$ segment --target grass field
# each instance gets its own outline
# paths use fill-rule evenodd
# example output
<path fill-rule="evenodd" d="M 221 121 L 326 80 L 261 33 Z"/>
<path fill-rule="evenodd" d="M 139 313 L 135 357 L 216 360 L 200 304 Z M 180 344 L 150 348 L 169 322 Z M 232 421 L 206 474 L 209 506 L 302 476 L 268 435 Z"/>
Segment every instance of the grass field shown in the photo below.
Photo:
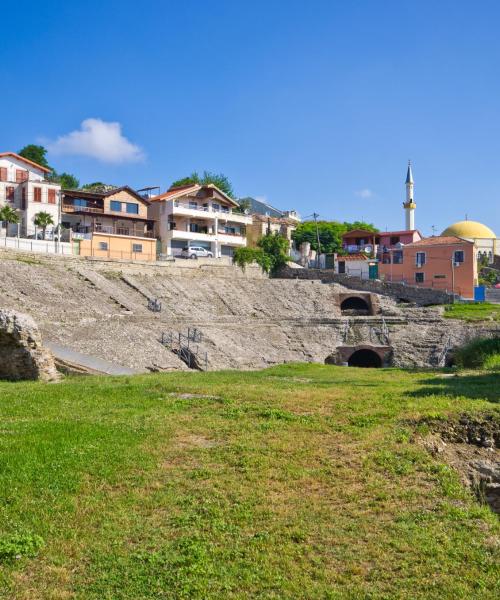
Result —
<path fill-rule="evenodd" d="M 412 442 L 413 419 L 486 411 L 498 413 L 498 375 L 483 373 L 444 378 L 435 373 L 346 368 L 317 365 L 286 365 L 259 372 L 185 373 L 114 378 L 72 378 L 58 384 L 0 383 L 1 413 L 0 438 L 0 597 L 12 599 L 222 599 L 226 598 L 305 599 L 491 599 L 500 597 L 498 561 L 499 518 L 474 500 L 453 471 Z"/>
<path fill-rule="evenodd" d="M 455 304 L 445 306 L 444 317 L 459 319 L 467 321 L 478 321 L 487 320 L 500 321 L 500 305 L 484 302 L 483 303 Z"/>

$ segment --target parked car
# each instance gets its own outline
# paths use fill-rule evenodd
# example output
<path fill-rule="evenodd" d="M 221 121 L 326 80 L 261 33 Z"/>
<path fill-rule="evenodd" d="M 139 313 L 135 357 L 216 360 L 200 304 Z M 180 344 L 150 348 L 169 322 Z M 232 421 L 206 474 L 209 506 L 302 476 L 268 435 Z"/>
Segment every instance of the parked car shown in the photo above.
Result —
<path fill-rule="evenodd" d="M 205 248 L 197 246 L 192 246 L 188 247 L 184 247 L 181 252 L 181 257 L 186 258 L 196 259 L 199 257 L 209 258 L 213 258 L 213 253 Z"/>

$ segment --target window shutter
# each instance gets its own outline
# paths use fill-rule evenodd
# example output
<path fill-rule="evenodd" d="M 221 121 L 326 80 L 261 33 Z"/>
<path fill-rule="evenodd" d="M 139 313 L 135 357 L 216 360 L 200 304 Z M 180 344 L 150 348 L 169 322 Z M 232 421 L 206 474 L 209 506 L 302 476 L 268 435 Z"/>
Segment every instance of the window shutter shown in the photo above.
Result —
<path fill-rule="evenodd" d="M 11 186 L 10 186 L 6 188 L 6 194 L 7 200 L 13 201 L 14 200 L 15 188 Z"/>
<path fill-rule="evenodd" d="M 49 189 L 48 192 L 48 203 L 53 204 L 57 203 L 56 202 L 56 191 L 53 189 Z"/>
<path fill-rule="evenodd" d="M 0 181 L 7 181 L 7 168 L 5 167 L 0 167 Z"/>
<path fill-rule="evenodd" d="M 34 190 L 34 201 L 37 202 L 41 202 L 41 188 L 37 187 L 35 187 Z"/>

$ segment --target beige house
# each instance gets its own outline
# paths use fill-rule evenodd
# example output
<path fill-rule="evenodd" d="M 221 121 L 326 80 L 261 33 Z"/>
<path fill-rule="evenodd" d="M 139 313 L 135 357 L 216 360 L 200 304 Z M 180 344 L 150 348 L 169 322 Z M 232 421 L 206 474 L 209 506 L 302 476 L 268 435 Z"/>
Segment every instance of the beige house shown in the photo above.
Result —
<path fill-rule="evenodd" d="M 149 218 L 155 222 L 155 231 L 161 242 L 162 253 L 169 256 L 178 256 L 184 247 L 202 246 L 212 253 L 214 257 L 231 256 L 236 248 L 246 246 L 247 227 L 252 223 L 251 217 L 237 212 L 238 203 L 212 184 L 205 185 L 195 184 L 171 188 L 166 192 L 151 198 L 149 208 Z"/>
<path fill-rule="evenodd" d="M 79 255 L 86 256 L 146 260 L 156 260 L 156 241 L 153 223 L 148 217 L 148 201 L 128 186 L 123 186 L 103 193 L 74 190 L 64 190 L 62 204 L 62 223 L 70 232 L 72 240 L 79 245 Z"/>
<path fill-rule="evenodd" d="M 298 223 L 297 219 L 294 219 L 286 217 L 275 217 L 258 214 L 252 214 L 252 223 L 247 228 L 247 238 L 249 246 L 256 247 L 259 240 L 268 233 L 279 233 L 288 239 L 290 250 L 292 246 L 292 235 L 296 228 Z"/>

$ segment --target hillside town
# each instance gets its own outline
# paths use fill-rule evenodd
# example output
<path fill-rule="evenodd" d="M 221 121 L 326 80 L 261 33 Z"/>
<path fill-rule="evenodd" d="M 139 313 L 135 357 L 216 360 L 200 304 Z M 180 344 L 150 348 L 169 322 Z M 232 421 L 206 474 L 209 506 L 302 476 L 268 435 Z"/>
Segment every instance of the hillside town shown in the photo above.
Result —
<path fill-rule="evenodd" d="M 103 186 L 92 189 L 66 189 L 49 176 L 51 169 L 14 152 L 1 152 L 0 157 L 0 219 L 2 223 L 1 247 L 94 258 L 150 262 L 183 259 L 231 260 L 239 248 L 258 246 L 261 239 L 267 235 L 280 235 L 286 240 L 290 267 L 332 270 L 339 275 L 445 290 L 458 298 L 466 300 L 485 300 L 487 288 L 495 287 L 500 266 L 500 243 L 496 235 L 487 225 L 470 220 L 458 221 L 446 227 L 440 235 L 424 237 L 416 225 L 416 206 L 412 165 L 408 164 L 405 183 L 406 195 L 403 203 L 404 229 L 393 231 L 380 231 L 374 226 L 349 230 L 342 234 L 341 248 L 331 254 L 322 251 L 320 229 L 312 240 L 297 244 L 294 233 L 302 222 L 296 210 L 279 210 L 268 204 L 250 197 L 235 199 L 211 183 L 190 183 L 172 186 L 164 192 L 151 187 L 137 190 L 130 186 Z M 480 269 L 486 269 L 490 276 L 486 283 L 480 280 Z M 494 291 L 490 291 L 489 299 L 498 299 Z"/>

